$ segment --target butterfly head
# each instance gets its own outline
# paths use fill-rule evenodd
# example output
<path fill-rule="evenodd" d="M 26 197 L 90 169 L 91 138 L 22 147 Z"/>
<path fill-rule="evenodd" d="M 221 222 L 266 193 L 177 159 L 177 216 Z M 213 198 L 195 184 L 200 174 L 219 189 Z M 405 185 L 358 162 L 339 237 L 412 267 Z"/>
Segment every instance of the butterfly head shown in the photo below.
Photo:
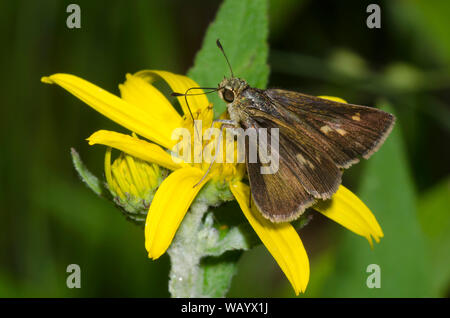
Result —
<path fill-rule="evenodd" d="M 239 78 L 233 77 L 229 78 L 224 78 L 219 85 L 218 90 L 219 97 L 223 100 L 228 104 L 233 103 L 235 99 L 239 96 L 244 89 L 248 87 L 248 85 L 246 81 Z"/>

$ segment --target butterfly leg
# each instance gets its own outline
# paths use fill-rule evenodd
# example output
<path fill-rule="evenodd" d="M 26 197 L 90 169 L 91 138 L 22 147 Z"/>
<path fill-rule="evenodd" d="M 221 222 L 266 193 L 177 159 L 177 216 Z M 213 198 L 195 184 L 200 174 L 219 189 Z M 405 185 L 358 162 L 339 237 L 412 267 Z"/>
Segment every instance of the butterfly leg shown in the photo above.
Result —
<path fill-rule="evenodd" d="M 210 164 L 207 170 L 199 182 L 194 185 L 194 187 L 198 186 L 206 177 L 209 173 L 214 163 L 215 162 L 220 151 L 219 151 L 223 134 L 223 129 L 228 127 L 229 128 L 235 128 L 236 126 L 235 122 L 231 120 L 217 119 L 212 122 L 211 128 L 213 127 L 214 123 L 218 123 L 216 122 L 222 123 L 217 143 L 215 150 L 216 149 L 213 159 Z"/>
<path fill-rule="evenodd" d="M 212 128 L 213 127 L 215 123 L 223 123 L 221 124 L 231 126 L 235 127 L 236 125 L 235 121 L 228 119 L 216 119 L 214 120 L 213 120 L 210 128 Z"/>

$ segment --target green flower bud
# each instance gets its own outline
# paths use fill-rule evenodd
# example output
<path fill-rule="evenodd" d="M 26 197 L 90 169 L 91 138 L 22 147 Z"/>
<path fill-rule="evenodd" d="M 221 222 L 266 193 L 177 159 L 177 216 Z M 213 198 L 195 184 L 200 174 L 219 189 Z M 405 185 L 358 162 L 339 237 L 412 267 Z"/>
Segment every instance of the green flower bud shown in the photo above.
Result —
<path fill-rule="evenodd" d="M 157 189 L 168 173 L 167 170 L 155 164 L 149 163 L 131 156 L 122 152 L 116 160 L 111 164 L 111 148 L 108 148 L 105 157 L 105 175 L 108 189 L 112 196 L 115 203 L 119 206 L 126 217 L 135 222 L 141 224 L 145 222 L 146 216 L 151 202 Z"/>

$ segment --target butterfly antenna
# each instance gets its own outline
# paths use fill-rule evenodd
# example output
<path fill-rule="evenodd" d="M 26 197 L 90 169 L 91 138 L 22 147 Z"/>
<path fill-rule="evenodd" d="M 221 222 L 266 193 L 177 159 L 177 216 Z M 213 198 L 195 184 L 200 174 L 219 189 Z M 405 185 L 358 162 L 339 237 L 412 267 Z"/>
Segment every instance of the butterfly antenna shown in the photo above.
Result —
<path fill-rule="evenodd" d="M 223 48 L 221 44 L 219 39 L 217 39 L 216 43 L 219 49 L 220 49 L 224 56 L 229 67 L 231 73 L 231 77 L 234 77 L 234 75 L 231 65 Z"/>
<path fill-rule="evenodd" d="M 214 92 L 215 92 L 219 89 L 218 88 L 200 87 L 192 87 L 188 89 L 187 89 L 185 93 L 180 93 L 174 92 L 170 95 L 177 97 L 184 96 L 186 104 L 187 107 L 193 122 L 194 128 L 197 134 L 197 137 L 200 138 L 199 133 L 195 124 L 195 120 L 192 112 L 189 105 L 188 101 L 187 96 L 191 96 L 207 94 Z M 211 90 L 206 92 L 200 93 L 194 93 L 188 94 L 189 91 L 196 89 L 206 89 Z"/>

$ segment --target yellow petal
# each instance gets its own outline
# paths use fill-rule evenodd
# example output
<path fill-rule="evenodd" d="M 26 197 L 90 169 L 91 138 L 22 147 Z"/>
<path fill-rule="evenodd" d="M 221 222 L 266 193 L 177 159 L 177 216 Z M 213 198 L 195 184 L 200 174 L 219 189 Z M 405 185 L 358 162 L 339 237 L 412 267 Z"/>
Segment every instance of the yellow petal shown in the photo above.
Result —
<path fill-rule="evenodd" d="M 175 142 L 171 139 L 172 131 L 171 127 L 159 119 L 152 116 L 151 112 L 145 111 L 138 106 L 123 100 L 95 85 L 76 76 L 68 74 L 55 74 L 50 76 L 41 78 L 43 82 L 51 84 L 57 84 L 105 116 L 126 128 L 165 147 L 170 149 Z M 159 107 L 155 103 L 154 107 Z"/>
<path fill-rule="evenodd" d="M 238 202 L 244 214 L 255 231 L 265 246 L 275 259 L 293 287 L 297 296 L 300 292 L 304 292 L 308 284 L 310 272 L 308 257 L 298 234 L 290 223 L 273 223 L 263 217 L 260 212 L 256 210 L 254 204 L 251 210 L 248 206 L 250 189 L 246 184 L 239 182 L 230 183 L 230 188 L 234 196 Z"/>
<path fill-rule="evenodd" d="M 347 101 L 343 99 L 338 97 L 330 96 L 323 95 L 321 96 L 317 96 L 320 98 L 331 100 L 337 102 L 343 103 L 347 103 Z"/>
<path fill-rule="evenodd" d="M 313 208 L 329 218 L 340 224 L 353 232 L 366 238 L 369 242 L 373 247 L 372 236 L 378 244 L 380 238 L 384 236 L 382 230 L 375 217 L 369 209 L 358 197 L 345 187 L 341 185 L 336 193 L 332 197 L 330 200 L 320 202 L 313 206 Z"/>
<path fill-rule="evenodd" d="M 108 147 L 105 154 L 104 164 L 105 176 L 106 180 L 109 185 L 113 185 L 113 181 L 111 169 L 111 156 L 112 148 L 110 147 Z"/>
<path fill-rule="evenodd" d="M 172 241 L 179 226 L 194 199 L 203 186 L 210 178 L 205 178 L 202 183 L 194 187 L 205 174 L 200 169 L 192 167 L 187 167 L 175 171 L 168 176 L 161 184 L 154 196 L 147 215 L 145 230 L 145 244 L 149 257 L 155 259 L 159 258 L 167 249 Z"/>
<path fill-rule="evenodd" d="M 152 114 L 152 116 L 160 120 L 166 124 L 171 126 L 171 130 L 180 127 L 182 119 L 172 105 L 162 93 L 147 81 L 141 77 L 129 74 L 127 74 L 125 84 L 120 84 L 119 87 L 122 99 L 134 105 L 138 106 L 143 110 Z"/>
<path fill-rule="evenodd" d="M 157 145 L 131 136 L 111 131 L 104 130 L 100 130 L 91 135 L 88 139 L 90 145 L 100 144 L 115 148 L 132 156 L 148 162 L 154 163 L 172 170 L 181 168 L 184 165 L 174 162 L 171 155 Z"/>
<path fill-rule="evenodd" d="M 144 79 L 151 83 L 155 81 L 159 78 L 162 78 L 171 88 L 174 92 L 181 93 L 185 93 L 187 89 L 194 87 L 200 87 L 197 83 L 188 77 L 183 75 L 180 75 L 165 71 L 155 70 L 146 70 L 135 73 L 135 75 Z M 204 108 L 208 107 L 209 102 L 205 94 L 200 95 L 187 96 L 188 103 L 192 113 L 194 114 L 194 118 L 197 119 L 196 114 L 200 114 Z M 187 117 L 190 116 L 185 97 L 181 95 L 178 100 L 182 108 L 184 113 Z M 198 94 L 204 92 L 197 88 L 196 90 L 192 90 L 188 93 L 193 93 Z"/>

